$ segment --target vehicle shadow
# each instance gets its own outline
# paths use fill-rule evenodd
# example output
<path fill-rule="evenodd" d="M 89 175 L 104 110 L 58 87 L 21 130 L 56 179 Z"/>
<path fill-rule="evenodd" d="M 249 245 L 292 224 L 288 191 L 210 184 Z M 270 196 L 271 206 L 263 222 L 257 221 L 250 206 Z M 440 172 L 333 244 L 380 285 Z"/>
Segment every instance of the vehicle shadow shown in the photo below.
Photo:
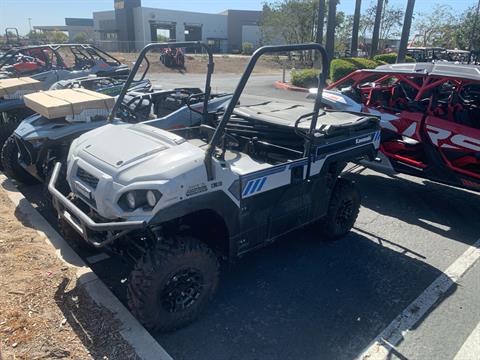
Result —
<path fill-rule="evenodd" d="M 345 176 L 355 181 L 362 194 L 362 206 L 374 213 L 394 218 L 450 239 L 471 245 L 479 238 L 480 208 L 480 194 L 412 177 L 389 177 L 368 170 L 357 173 L 350 173 Z"/>
<path fill-rule="evenodd" d="M 383 246 L 353 231 L 343 239 L 332 243 L 321 242 L 313 228 L 293 233 L 276 243 L 244 258 L 224 275 L 218 295 L 207 311 L 199 320 L 188 327 L 169 334 L 153 334 L 174 359 L 353 359 L 409 304 L 435 279 L 440 275 L 440 271 L 411 256 L 408 249 L 398 252 Z"/>
<path fill-rule="evenodd" d="M 103 307 L 96 304 L 90 297 L 79 282 L 72 288 L 69 284 L 69 279 L 64 279 L 59 285 L 54 296 L 55 302 L 62 312 L 66 320 L 82 343 L 89 352 L 93 359 L 139 359 L 129 345 L 125 342 L 120 333 L 121 325 L 118 321 L 114 319 L 114 314 Z"/>

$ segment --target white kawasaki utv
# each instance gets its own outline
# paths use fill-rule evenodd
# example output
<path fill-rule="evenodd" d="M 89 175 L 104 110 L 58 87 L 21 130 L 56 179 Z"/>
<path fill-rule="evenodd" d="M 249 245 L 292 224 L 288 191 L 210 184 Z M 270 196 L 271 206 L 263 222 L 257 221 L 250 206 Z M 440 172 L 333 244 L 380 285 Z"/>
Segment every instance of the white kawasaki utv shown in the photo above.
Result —
<path fill-rule="evenodd" d="M 149 329 L 166 331 L 181 327 L 194 320 L 214 295 L 219 281 L 219 259 L 233 260 L 276 239 L 283 234 L 311 223 L 317 224 L 320 238 L 339 238 L 351 229 L 359 212 L 360 196 L 351 182 L 339 176 L 347 162 L 376 156 L 380 138 L 378 119 L 370 115 L 321 110 L 321 98 L 316 98 L 313 110 L 303 105 L 271 101 L 253 105 L 239 106 L 238 101 L 258 59 L 262 54 L 295 51 L 318 51 L 321 57 L 322 71 L 329 69 L 325 49 L 316 43 L 295 45 L 262 47 L 253 54 L 226 109 L 211 115 L 199 126 L 166 131 L 147 124 L 111 124 L 92 131 L 73 141 L 68 157 L 67 179 L 73 192 L 67 198 L 55 188 L 61 164 L 56 165 L 49 186 L 65 234 L 80 234 L 84 241 L 97 248 L 106 248 L 136 262 L 128 280 L 128 303 L 134 315 Z M 325 78 L 321 74 L 318 94 L 322 93 Z"/>

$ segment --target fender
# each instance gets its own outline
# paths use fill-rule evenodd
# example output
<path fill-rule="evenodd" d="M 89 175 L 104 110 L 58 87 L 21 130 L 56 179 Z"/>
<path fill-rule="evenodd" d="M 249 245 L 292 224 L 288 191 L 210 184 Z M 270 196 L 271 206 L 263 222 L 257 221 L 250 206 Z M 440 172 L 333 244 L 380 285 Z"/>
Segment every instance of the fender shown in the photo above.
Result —
<path fill-rule="evenodd" d="M 7 112 L 12 110 L 21 109 L 25 108 L 25 104 L 23 99 L 2 99 L 4 100 L 0 100 L 0 112 Z"/>
<path fill-rule="evenodd" d="M 156 214 L 152 218 L 148 223 L 148 225 L 155 225 L 167 222 L 201 210 L 211 210 L 218 214 L 224 221 L 229 233 L 230 251 L 236 251 L 236 242 L 234 239 L 239 236 L 239 213 L 240 209 L 228 195 L 223 191 L 219 190 L 204 194 L 203 196 L 200 196 L 189 198 L 165 208 L 163 208 Z"/>

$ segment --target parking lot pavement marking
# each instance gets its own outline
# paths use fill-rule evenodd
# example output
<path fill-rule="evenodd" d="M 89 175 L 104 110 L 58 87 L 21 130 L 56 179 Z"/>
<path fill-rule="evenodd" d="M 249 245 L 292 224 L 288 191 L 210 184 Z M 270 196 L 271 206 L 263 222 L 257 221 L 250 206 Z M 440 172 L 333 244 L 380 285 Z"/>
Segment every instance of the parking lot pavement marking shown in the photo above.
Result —
<path fill-rule="evenodd" d="M 476 327 L 472 332 L 464 343 L 459 351 L 455 356 L 454 360 L 478 360 L 480 356 L 480 323 L 478 323 Z"/>
<path fill-rule="evenodd" d="M 94 264 L 99 262 L 110 258 L 110 256 L 108 254 L 104 253 L 100 253 L 86 258 L 87 262 L 91 264 Z"/>
<path fill-rule="evenodd" d="M 399 315 L 373 340 L 373 342 L 355 359 L 360 360 L 377 360 L 389 358 L 394 350 L 396 345 L 400 343 L 404 336 L 437 302 L 449 289 L 453 285 L 459 281 L 468 270 L 480 257 L 480 238 L 462 254 L 454 263 L 449 266 L 445 272 L 441 275 Z"/>

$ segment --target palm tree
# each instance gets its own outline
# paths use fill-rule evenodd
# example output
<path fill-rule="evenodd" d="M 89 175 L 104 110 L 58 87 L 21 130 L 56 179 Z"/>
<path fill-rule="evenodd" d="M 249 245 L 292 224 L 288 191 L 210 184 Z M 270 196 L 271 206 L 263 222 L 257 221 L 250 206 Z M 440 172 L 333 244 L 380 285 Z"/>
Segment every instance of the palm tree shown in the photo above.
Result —
<path fill-rule="evenodd" d="M 329 57 L 329 60 L 333 59 L 334 55 L 335 34 L 336 18 L 336 8 L 338 0 L 329 0 L 328 3 L 327 29 L 326 36 L 326 51 Z"/>
<path fill-rule="evenodd" d="M 384 0 L 377 0 L 376 13 L 373 30 L 371 47 L 370 56 L 371 57 L 375 56 L 378 50 L 379 36 L 381 20 L 382 19 L 383 5 Z"/>
<path fill-rule="evenodd" d="M 320 45 L 323 41 L 323 32 L 325 13 L 325 0 L 319 0 L 318 9 L 317 23 L 316 42 Z"/>
<path fill-rule="evenodd" d="M 405 14 L 404 20 L 401 37 L 398 54 L 396 62 L 400 63 L 405 61 L 406 51 L 409 37 L 413 15 L 414 8 L 415 4 L 415 0 L 408 0 L 407 6 Z"/>
<path fill-rule="evenodd" d="M 352 57 L 356 57 L 358 54 L 357 50 L 358 48 L 358 36 L 359 28 L 360 16 L 361 4 L 361 0 L 356 0 L 355 9 L 353 19 L 353 25 L 351 42 L 351 46 L 350 50 L 351 54 Z"/>

